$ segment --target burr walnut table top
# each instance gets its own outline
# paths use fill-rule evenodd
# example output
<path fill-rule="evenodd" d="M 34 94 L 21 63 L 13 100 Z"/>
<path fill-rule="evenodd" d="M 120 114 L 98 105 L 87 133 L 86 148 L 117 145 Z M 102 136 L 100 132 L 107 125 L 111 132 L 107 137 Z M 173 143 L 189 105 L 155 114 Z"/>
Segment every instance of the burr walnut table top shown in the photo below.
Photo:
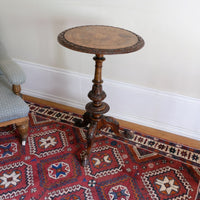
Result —
<path fill-rule="evenodd" d="M 70 49 L 77 51 L 94 54 L 117 54 L 128 53 L 136 51 L 143 47 L 144 43 L 143 39 L 138 35 L 134 33 L 124 29 L 110 26 L 94 25 L 91 25 L 87 26 L 81 26 L 73 28 L 66 30 L 59 34 L 58 38 L 58 42 L 62 45 Z"/>

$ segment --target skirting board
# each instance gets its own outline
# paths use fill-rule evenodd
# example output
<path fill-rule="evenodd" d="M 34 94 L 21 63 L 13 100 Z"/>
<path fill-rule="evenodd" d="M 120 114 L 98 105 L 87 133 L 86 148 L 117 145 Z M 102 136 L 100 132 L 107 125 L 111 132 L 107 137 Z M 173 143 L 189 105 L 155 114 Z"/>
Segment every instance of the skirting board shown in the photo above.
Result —
<path fill-rule="evenodd" d="M 112 116 L 116 118 L 135 123 L 146 126 L 165 131 L 190 138 L 200 140 L 200 125 L 199 121 L 200 117 L 200 100 L 193 98 L 176 94 L 139 86 L 111 80 L 104 79 L 103 88 L 107 95 L 105 100 L 111 107 L 108 115 Z M 22 87 L 22 92 L 27 95 L 40 98 L 76 108 L 85 109 L 85 104 L 90 101 L 87 96 L 88 93 L 91 89 L 93 76 L 91 76 L 49 66 L 45 66 L 40 64 L 14 59 L 23 69 L 27 77 L 27 81 Z"/>

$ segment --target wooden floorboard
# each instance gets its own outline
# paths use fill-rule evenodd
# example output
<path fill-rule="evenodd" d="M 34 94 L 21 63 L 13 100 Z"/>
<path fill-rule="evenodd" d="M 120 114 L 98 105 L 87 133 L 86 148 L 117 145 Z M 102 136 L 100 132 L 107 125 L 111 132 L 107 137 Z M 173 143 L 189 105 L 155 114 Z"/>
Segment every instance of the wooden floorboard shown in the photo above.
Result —
<path fill-rule="evenodd" d="M 130 129 L 152 136 L 166 140 L 180 144 L 191 147 L 195 148 L 200 149 L 200 141 L 185 137 L 177 135 L 167 132 L 159 130 L 144 126 L 129 122 L 117 119 L 120 124 L 121 127 L 129 128 Z M 37 98 L 25 95 L 23 95 L 23 98 L 28 101 L 45 105 L 60 109 L 75 113 L 79 114 L 83 114 L 84 112 L 84 110 L 82 110 L 75 108 L 52 102 Z"/>

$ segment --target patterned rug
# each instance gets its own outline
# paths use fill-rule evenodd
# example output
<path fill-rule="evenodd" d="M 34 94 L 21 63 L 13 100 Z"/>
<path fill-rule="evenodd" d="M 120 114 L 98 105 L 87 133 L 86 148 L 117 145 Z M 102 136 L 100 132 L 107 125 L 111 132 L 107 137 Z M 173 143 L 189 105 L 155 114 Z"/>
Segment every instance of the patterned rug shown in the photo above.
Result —
<path fill-rule="evenodd" d="M 115 136 L 110 129 L 105 129 L 98 133 L 90 157 L 89 165 L 85 167 L 80 166 L 80 161 L 85 153 L 85 133 L 87 129 L 80 129 L 74 125 L 74 119 L 81 119 L 80 115 L 45 106 L 29 103 L 30 107 L 30 122 L 29 137 L 25 148 L 19 144 L 19 135 L 15 126 L 11 126 L 0 128 L 0 200 L 6 199 L 19 200 L 73 200 L 77 199 L 82 200 L 129 200 L 200 200 L 200 150 L 190 148 L 130 130 L 134 137 L 129 140 Z M 126 129 L 121 128 L 121 133 Z"/>

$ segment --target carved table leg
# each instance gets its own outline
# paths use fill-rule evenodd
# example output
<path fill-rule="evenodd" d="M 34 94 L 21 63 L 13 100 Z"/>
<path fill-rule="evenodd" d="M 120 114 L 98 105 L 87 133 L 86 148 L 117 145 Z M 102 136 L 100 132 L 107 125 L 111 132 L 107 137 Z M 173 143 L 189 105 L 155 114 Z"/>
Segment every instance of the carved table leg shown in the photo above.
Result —
<path fill-rule="evenodd" d="M 89 163 L 89 156 L 90 152 L 93 142 L 93 138 L 95 137 L 97 130 L 97 122 L 93 122 L 93 120 L 90 124 L 89 131 L 88 129 L 87 136 L 87 150 L 86 154 L 83 159 L 82 164 L 84 166 L 88 165 Z"/>
<path fill-rule="evenodd" d="M 130 139 L 134 138 L 133 137 L 129 130 L 125 130 L 122 134 L 119 132 L 119 125 L 118 121 L 117 121 L 113 118 L 112 117 L 104 116 L 102 119 L 102 127 L 100 128 L 109 127 L 110 127 L 114 133 L 115 134 L 118 136 L 124 137 Z"/>
<path fill-rule="evenodd" d="M 74 119 L 75 125 L 76 126 L 81 127 L 85 127 L 90 123 L 91 119 L 91 113 L 87 112 L 85 112 L 83 116 L 83 120 L 79 119 Z"/>
<path fill-rule="evenodd" d="M 116 135 L 120 136 L 119 129 L 119 124 L 114 118 L 105 116 L 102 118 L 102 129 L 103 127 L 107 127 L 107 126 L 111 128 L 112 130 Z"/>

